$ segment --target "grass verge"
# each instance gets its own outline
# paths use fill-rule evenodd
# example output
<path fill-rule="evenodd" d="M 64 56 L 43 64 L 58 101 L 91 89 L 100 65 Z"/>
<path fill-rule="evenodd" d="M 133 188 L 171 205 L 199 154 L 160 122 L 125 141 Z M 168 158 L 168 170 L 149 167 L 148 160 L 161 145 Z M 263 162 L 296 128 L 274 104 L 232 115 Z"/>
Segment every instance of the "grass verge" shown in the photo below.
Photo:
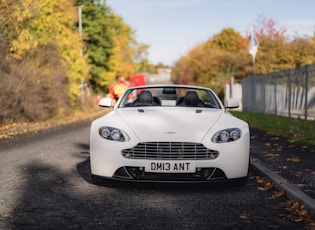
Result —
<path fill-rule="evenodd" d="M 269 134 L 277 136 L 284 137 L 291 141 L 307 144 L 315 145 L 315 121 L 310 121 L 299 119 L 279 116 L 250 112 L 230 111 L 233 115 L 247 122 L 251 128 L 259 129 L 260 130 L 265 131 Z"/>

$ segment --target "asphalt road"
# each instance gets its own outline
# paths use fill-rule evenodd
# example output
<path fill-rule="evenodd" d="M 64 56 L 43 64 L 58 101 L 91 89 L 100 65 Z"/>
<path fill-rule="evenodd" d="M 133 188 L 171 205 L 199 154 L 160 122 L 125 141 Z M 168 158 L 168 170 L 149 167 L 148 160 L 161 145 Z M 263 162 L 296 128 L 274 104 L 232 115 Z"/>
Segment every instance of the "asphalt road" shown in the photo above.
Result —
<path fill-rule="evenodd" d="M 305 227 L 303 222 L 296 222 L 287 217 L 289 213 L 283 209 L 283 205 L 286 201 L 285 197 L 270 199 L 275 190 L 258 190 L 259 185 L 252 175 L 245 187 L 224 187 L 213 184 L 209 186 L 150 184 L 134 184 L 118 183 L 111 187 L 93 185 L 90 178 L 89 153 L 89 124 L 81 124 L 77 127 L 72 126 L 50 133 L 43 133 L 33 136 L 23 136 L 10 143 L 0 143 L 0 229 L 210 229 L 214 228 L 219 229 L 301 229 Z"/>

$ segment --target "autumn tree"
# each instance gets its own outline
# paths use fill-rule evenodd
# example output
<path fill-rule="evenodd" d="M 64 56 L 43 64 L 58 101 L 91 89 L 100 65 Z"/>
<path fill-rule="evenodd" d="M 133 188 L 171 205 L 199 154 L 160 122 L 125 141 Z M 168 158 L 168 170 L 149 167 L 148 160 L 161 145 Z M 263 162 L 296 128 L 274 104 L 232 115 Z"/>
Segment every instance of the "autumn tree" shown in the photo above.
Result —
<path fill-rule="evenodd" d="M 2 72 L 5 86 L 1 96 L 1 100 L 9 94 L 12 98 L 10 107 L 6 107 L 8 116 L 11 114 L 12 118 L 32 120 L 44 120 L 57 115 L 62 115 L 68 113 L 70 102 L 69 98 L 72 98 L 72 106 L 75 103 L 80 91 L 80 83 L 81 79 L 87 79 L 88 68 L 85 59 L 80 57 L 80 51 L 82 44 L 80 41 L 76 25 L 77 15 L 77 9 L 71 0 L 46 0 L 40 1 L 20 0 L 14 1 L 2 0 L 0 6 L 0 29 L 2 37 L 8 48 L 6 49 L 7 55 L 5 56 L 8 61 L 7 72 Z M 15 114 L 10 113 L 10 109 L 14 109 Z"/>
<path fill-rule="evenodd" d="M 109 59 L 109 71 L 103 74 L 103 80 L 102 85 L 107 86 L 115 81 L 116 74 L 121 74 L 126 77 L 133 73 L 141 71 L 141 67 L 149 66 L 145 62 L 147 54 L 148 45 L 140 43 L 138 43 L 135 37 L 135 32 L 129 25 L 125 23 L 121 17 L 117 15 L 113 12 L 110 12 L 109 17 L 108 16 L 111 27 L 110 26 L 112 36 L 114 43 L 113 53 Z"/>
<path fill-rule="evenodd" d="M 24 59 L 25 55 L 35 49 L 42 47 L 48 44 L 54 44 L 56 48 L 61 56 L 62 60 L 61 64 L 66 68 L 69 82 L 70 82 L 69 94 L 74 102 L 79 92 L 79 88 L 80 80 L 88 78 L 87 73 L 88 68 L 84 59 L 79 57 L 79 52 L 82 46 L 79 37 L 77 28 L 75 23 L 77 19 L 77 9 L 71 0 L 45 0 L 41 1 L 21 0 L 15 1 L 3 0 L 0 9 L 1 12 L 0 21 L 5 22 L 0 25 L 0 28 L 6 38 L 13 56 L 18 59 Z"/>
<path fill-rule="evenodd" d="M 110 67 L 109 59 L 113 53 L 114 44 L 109 17 L 110 10 L 104 1 L 98 0 L 78 0 L 77 5 L 82 5 L 82 18 L 83 36 L 83 40 L 85 44 L 84 53 L 87 57 L 90 68 L 90 78 L 89 80 L 93 87 L 95 91 L 100 91 L 104 90 L 103 85 L 103 74 L 109 71 Z"/>
<path fill-rule="evenodd" d="M 2 45 L 0 50 L 2 54 L 2 58 L 0 68 L 1 73 L 0 94 L 0 105 L 1 109 L 0 116 L 0 123 L 16 121 L 35 121 L 46 120 L 58 116 L 63 116 L 69 114 L 70 108 L 70 97 L 68 97 L 69 87 L 66 70 L 61 63 L 62 59 L 54 44 L 47 44 L 31 50 L 26 53 L 23 59 L 18 60 L 10 55 L 8 48 Z M 2 44 L 3 39 L 0 39 Z"/>
<path fill-rule="evenodd" d="M 299 67 L 307 64 L 311 64 L 315 63 L 315 44 L 310 38 L 304 37 L 296 37 L 294 40 L 289 43 L 288 50 L 289 55 L 288 56 L 288 62 L 290 66 Z"/>
<path fill-rule="evenodd" d="M 245 63 L 250 63 L 250 58 L 245 52 L 243 47 L 241 46 L 243 39 L 240 34 L 231 28 L 227 28 L 222 30 L 219 34 L 214 35 L 213 39 L 211 39 L 202 44 L 196 46 L 184 57 L 175 65 L 173 73 L 173 79 L 179 83 L 189 83 L 201 85 L 213 88 L 222 98 L 223 96 L 224 86 L 228 81 L 229 77 L 234 76 L 238 80 L 247 75 L 249 70 L 243 67 Z"/>
<path fill-rule="evenodd" d="M 227 29 L 223 29 L 219 34 L 215 34 L 213 37 L 212 42 L 210 43 L 212 48 L 216 48 L 232 52 L 238 52 L 241 46 L 241 44 L 242 38 L 240 34 L 232 28 L 225 28 Z"/>
<path fill-rule="evenodd" d="M 135 31 L 108 7 L 104 1 L 98 0 L 78 0 L 77 4 L 82 5 L 82 17 L 83 35 L 85 46 L 84 53 L 87 55 L 89 63 L 91 67 L 90 72 L 91 76 L 90 81 L 95 91 L 100 92 L 107 92 L 108 86 L 114 82 L 117 74 L 121 74 L 127 77 L 132 73 L 133 73 L 143 64 L 147 54 L 148 45 L 139 43 L 135 38 Z"/>
<path fill-rule="evenodd" d="M 268 18 L 264 15 L 259 15 L 256 23 L 253 27 L 257 37 L 260 43 L 256 58 L 257 73 L 262 74 L 281 70 L 314 63 L 314 46 L 311 39 L 306 37 L 300 37 L 298 36 L 293 39 L 289 39 L 289 38 L 286 34 L 286 28 L 281 26 L 272 18 Z"/>
<path fill-rule="evenodd" d="M 256 35 L 258 38 L 258 40 L 262 40 L 264 37 L 268 37 L 268 38 L 277 40 L 278 39 L 285 39 L 287 38 L 286 34 L 287 30 L 285 27 L 279 25 L 277 21 L 271 18 L 268 18 L 266 15 L 262 14 L 263 15 L 258 15 L 256 22 L 253 26 L 253 30 L 255 31 Z M 247 31 L 247 34 L 249 34 L 249 31 Z"/>

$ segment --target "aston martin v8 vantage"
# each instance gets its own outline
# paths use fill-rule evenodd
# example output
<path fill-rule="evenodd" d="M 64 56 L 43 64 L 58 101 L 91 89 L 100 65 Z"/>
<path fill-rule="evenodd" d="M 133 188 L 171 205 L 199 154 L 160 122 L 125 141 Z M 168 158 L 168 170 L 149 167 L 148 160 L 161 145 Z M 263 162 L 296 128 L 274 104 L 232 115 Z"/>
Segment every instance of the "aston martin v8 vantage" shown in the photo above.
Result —
<path fill-rule="evenodd" d="M 243 184 L 248 177 L 249 165 L 250 134 L 248 124 L 230 114 L 227 109 L 237 108 L 239 104 L 236 100 L 230 99 L 223 105 L 217 95 L 210 88 L 184 85 L 144 85 L 146 86 L 130 87 L 113 106 L 111 98 L 103 98 L 98 104 L 103 107 L 112 107 L 110 112 L 92 122 L 90 134 L 90 157 L 91 171 L 93 182 L 97 184 L 112 180 L 134 181 L 141 182 L 180 182 L 184 183 L 230 181 L 236 181 Z"/>

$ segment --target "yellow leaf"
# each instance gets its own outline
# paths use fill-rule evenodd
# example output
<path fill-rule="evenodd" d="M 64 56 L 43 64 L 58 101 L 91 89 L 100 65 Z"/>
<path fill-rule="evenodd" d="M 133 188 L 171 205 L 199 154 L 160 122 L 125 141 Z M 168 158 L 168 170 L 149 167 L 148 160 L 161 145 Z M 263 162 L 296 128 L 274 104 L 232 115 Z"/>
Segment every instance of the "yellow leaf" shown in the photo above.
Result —
<path fill-rule="evenodd" d="M 304 216 L 308 215 L 308 212 L 304 209 L 302 210 L 297 214 L 300 216 Z"/>

